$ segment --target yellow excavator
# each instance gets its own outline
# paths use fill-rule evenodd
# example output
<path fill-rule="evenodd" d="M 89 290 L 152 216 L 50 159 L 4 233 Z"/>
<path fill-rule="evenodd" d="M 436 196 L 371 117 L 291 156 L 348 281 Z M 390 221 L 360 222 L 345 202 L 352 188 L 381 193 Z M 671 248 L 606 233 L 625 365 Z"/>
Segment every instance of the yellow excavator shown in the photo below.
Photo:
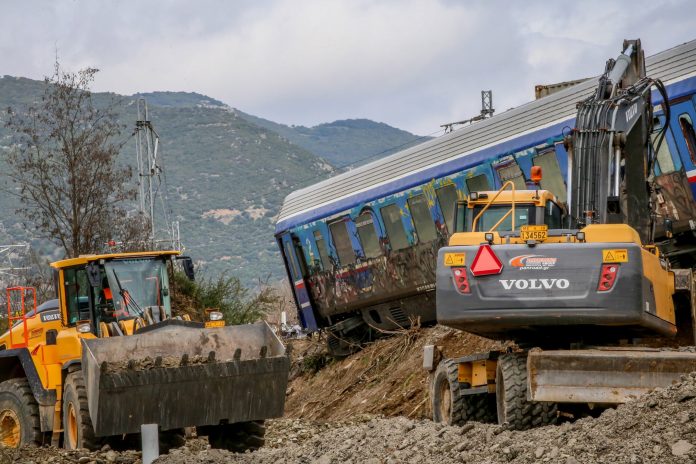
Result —
<path fill-rule="evenodd" d="M 685 374 L 696 370 L 696 354 L 677 347 L 694 344 L 695 274 L 691 266 L 679 266 L 693 250 L 694 236 L 688 228 L 676 242 L 670 218 L 660 215 L 658 207 L 666 193 L 659 191 L 654 170 L 659 144 L 652 146 L 653 120 L 652 89 L 662 93 L 665 113 L 669 115 L 668 96 L 661 82 L 646 77 L 640 40 L 625 41 L 622 55 L 608 62 L 595 93 L 579 104 L 575 127 L 565 140 L 568 153 L 568 201 L 563 205 L 547 190 L 516 190 L 511 180 L 498 191 L 471 192 L 467 200 L 457 203 L 455 232 L 447 245 L 439 250 L 436 286 L 438 323 L 493 339 L 514 341 L 519 349 L 471 354 L 437 363 L 437 350 L 430 345 L 425 351 L 424 367 L 432 371 L 431 393 L 434 420 L 457 424 L 469 420 L 490 420 L 517 429 L 556 422 L 560 410 L 566 415 L 591 414 L 592 410 L 628 401 L 654 388 L 668 386 Z M 539 185 L 542 176 L 541 167 L 532 167 L 531 180 Z"/>
<path fill-rule="evenodd" d="M 168 276 L 178 259 L 190 278 L 194 278 L 190 258 L 181 257 L 176 250 L 82 256 L 52 263 L 56 298 L 37 306 L 35 289 L 28 287 L 7 288 L 8 330 L 0 339 L 0 444 L 6 447 L 48 444 L 72 449 L 81 448 L 97 449 L 106 444 L 133 439 L 143 424 L 158 424 L 163 447 L 181 442 L 184 427 L 196 427 L 199 436 L 208 436 L 211 446 L 236 451 L 254 450 L 264 444 L 264 419 L 281 416 L 283 412 L 289 362 L 282 344 L 265 322 L 240 326 L 226 326 L 221 312 L 209 310 L 207 322 L 197 322 L 173 315 L 171 287 Z"/>

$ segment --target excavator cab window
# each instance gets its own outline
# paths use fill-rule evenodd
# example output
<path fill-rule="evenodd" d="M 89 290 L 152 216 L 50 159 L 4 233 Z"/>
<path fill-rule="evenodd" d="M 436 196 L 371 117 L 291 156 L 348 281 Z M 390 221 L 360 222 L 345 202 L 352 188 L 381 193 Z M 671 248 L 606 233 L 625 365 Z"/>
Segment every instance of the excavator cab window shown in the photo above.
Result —
<path fill-rule="evenodd" d="M 557 204 L 552 201 L 547 201 L 546 205 L 544 209 L 544 222 L 548 227 L 550 229 L 558 229 L 562 228 L 562 210 Z"/>
<path fill-rule="evenodd" d="M 510 205 L 491 205 L 480 217 L 476 225 L 476 232 L 485 232 L 491 230 L 505 214 L 511 210 Z M 525 204 L 517 204 L 515 208 L 515 230 L 519 230 L 521 226 L 535 223 L 535 210 L 533 205 Z M 467 218 L 466 231 L 471 231 L 473 221 L 483 209 L 484 205 L 477 205 L 472 209 L 467 209 L 469 218 Z M 495 231 L 512 231 L 512 219 L 510 214 L 496 227 Z"/>

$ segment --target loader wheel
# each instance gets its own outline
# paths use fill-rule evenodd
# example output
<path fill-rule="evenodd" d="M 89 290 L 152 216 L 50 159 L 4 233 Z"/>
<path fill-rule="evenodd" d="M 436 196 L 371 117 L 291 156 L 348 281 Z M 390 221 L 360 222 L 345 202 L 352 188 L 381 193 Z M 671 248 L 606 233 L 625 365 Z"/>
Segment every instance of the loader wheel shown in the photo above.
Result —
<path fill-rule="evenodd" d="M 15 448 L 28 445 L 41 445 L 43 436 L 40 429 L 39 412 L 38 406 L 26 378 L 15 378 L 0 383 L 0 446 L 8 448 Z"/>
<path fill-rule="evenodd" d="M 468 421 L 495 422 L 495 402 L 491 394 L 464 394 L 462 385 L 458 382 L 458 365 L 450 359 L 445 359 L 438 366 L 431 384 L 430 395 L 434 421 L 446 423 L 450 425 L 462 425 Z"/>
<path fill-rule="evenodd" d="M 199 435 L 208 435 L 208 439 L 212 448 L 218 448 L 240 453 L 257 450 L 263 446 L 265 442 L 265 429 L 264 420 L 256 421 L 244 422 L 214 426 L 201 427 Z"/>
<path fill-rule="evenodd" d="M 88 403 L 86 389 L 82 371 L 78 370 L 67 375 L 64 385 L 63 396 L 63 419 L 64 437 L 63 442 L 64 448 L 71 449 L 86 448 L 92 450 L 98 450 L 101 446 L 101 441 L 95 435 L 88 409 Z"/>
<path fill-rule="evenodd" d="M 557 407 L 556 403 L 534 402 L 527 400 L 527 385 L 526 354 L 516 353 L 502 355 L 498 360 L 496 375 L 496 395 L 498 424 L 517 430 L 525 430 L 535 426 L 546 425 L 555 423 L 557 419 Z"/>

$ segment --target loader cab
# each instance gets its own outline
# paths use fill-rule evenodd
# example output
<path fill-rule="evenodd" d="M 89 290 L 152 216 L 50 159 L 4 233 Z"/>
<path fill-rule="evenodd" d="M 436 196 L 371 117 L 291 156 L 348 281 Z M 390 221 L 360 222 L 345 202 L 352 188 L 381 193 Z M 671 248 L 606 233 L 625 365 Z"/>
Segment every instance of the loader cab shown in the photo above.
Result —
<path fill-rule="evenodd" d="M 167 264 L 175 252 L 158 252 L 87 256 L 58 262 L 52 264 L 58 271 L 59 289 L 63 319 L 69 327 L 76 327 L 77 331 L 85 334 L 90 333 L 99 337 L 131 334 L 140 327 L 161 321 L 172 316 Z"/>

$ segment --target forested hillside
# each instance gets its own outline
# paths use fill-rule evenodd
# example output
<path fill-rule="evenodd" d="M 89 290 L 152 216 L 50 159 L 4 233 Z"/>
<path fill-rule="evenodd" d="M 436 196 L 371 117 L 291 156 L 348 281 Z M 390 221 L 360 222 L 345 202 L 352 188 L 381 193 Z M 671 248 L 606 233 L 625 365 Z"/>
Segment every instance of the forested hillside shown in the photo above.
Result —
<path fill-rule="evenodd" d="M 128 96 L 100 93 L 94 95 L 99 103 L 115 100 L 123 127 L 122 136 L 125 142 L 121 155 L 121 162 L 135 164 L 135 145 L 132 135 L 137 117 L 135 101 L 140 97 L 146 98 L 150 112 L 150 119 L 160 136 L 160 153 L 164 172 L 160 188 L 171 220 L 180 220 L 181 237 L 186 250 L 210 275 L 229 271 L 250 285 L 261 279 L 282 277 L 284 273 L 273 236 L 274 218 L 285 196 L 293 190 L 335 174 L 337 165 L 344 166 L 380 153 L 382 157 L 391 147 L 399 146 L 417 137 L 386 125 L 364 120 L 342 121 L 310 128 L 284 126 L 243 113 L 205 95 L 180 92 L 154 92 Z M 9 194 L 0 197 L 0 244 L 28 240 L 36 250 L 53 258 L 62 257 L 47 242 L 32 235 L 31 228 L 25 228 L 14 212 L 18 201 Z M 43 82 L 6 76 L 0 79 L 0 105 L 4 109 L 9 106 L 20 108 L 40 98 L 43 92 Z M 2 150 L 8 150 L 12 139 L 3 122 L 0 131 Z M 4 169 L 0 173 L 0 183 L 10 185 Z M 315 139 L 311 144 L 298 143 L 305 136 Z M 385 133 L 402 134 L 396 138 L 376 135 Z M 335 164 L 324 159 L 344 160 Z M 160 204 L 158 218 L 163 215 Z"/>

